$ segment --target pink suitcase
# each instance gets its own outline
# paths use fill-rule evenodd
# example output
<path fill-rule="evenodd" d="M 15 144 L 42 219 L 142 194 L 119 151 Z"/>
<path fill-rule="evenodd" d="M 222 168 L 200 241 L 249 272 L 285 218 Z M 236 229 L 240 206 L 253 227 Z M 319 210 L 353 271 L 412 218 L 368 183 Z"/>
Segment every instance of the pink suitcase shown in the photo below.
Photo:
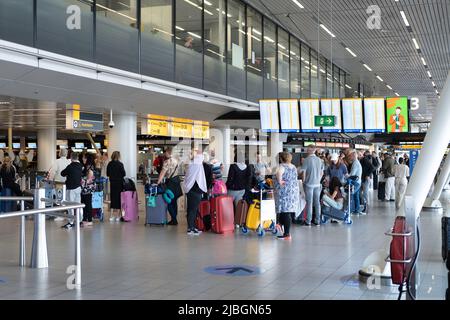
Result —
<path fill-rule="evenodd" d="M 125 192 L 121 192 L 121 206 L 124 213 L 123 218 L 123 220 L 127 222 L 136 221 L 138 220 L 138 196 L 136 191 L 123 191 Z"/>
<path fill-rule="evenodd" d="M 211 228 L 213 232 L 220 234 L 228 233 L 234 231 L 234 205 L 233 198 L 229 196 L 219 196 L 211 198 Z"/>

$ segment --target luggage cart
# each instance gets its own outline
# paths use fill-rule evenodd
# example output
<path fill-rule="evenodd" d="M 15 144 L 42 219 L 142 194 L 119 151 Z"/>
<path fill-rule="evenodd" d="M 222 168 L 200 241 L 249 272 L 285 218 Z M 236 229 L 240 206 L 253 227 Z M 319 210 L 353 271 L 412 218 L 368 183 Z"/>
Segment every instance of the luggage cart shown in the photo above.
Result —
<path fill-rule="evenodd" d="M 241 229 L 243 234 L 248 234 L 250 230 L 255 231 L 259 237 L 263 237 L 266 232 L 270 232 L 275 236 L 278 232 L 276 221 L 276 215 L 274 195 L 274 190 L 270 189 L 264 190 L 262 189 L 258 191 L 252 191 L 252 193 L 259 193 L 259 199 L 254 199 L 252 204 L 250 205 L 245 224 Z M 267 196 L 264 200 L 264 193 Z"/>
<path fill-rule="evenodd" d="M 344 222 L 342 223 L 350 225 L 354 223 L 351 218 L 351 199 L 354 192 L 354 185 L 356 181 L 357 181 L 355 177 L 349 177 L 346 184 L 344 188 L 347 194 L 346 198 L 347 204 L 347 208 L 345 209 L 339 210 L 331 207 L 327 207 L 327 210 L 324 210 L 324 206 L 322 206 L 321 223 L 324 224 L 328 223 L 330 219 L 338 220 Z"/>
<path fill-rule="evenodd" d="M 108 183 L 108 179 L 105 177 L 101 177 L 97 179 L 96 180 L 96 190 L 93 194 L 92 199 L 92 215 L 93 219 L 96 219 L 103 223 L 104 220 L 104 210 L 103 206 L 106 201 L 105 200 L 108 195 L 107 193 Z"/>

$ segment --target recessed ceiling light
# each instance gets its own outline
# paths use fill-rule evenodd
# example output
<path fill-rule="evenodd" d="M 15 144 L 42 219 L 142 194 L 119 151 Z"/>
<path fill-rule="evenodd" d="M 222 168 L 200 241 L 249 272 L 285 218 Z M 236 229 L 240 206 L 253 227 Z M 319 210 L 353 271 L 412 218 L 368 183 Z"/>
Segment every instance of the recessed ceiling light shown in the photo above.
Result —
<path fill-rule="evenodd" d="M 412 40 L 417 50 L 421 49 L 420 48 L 416 39 L 414 37 Z"/>
<path fill-rule="evenodd" d="M 325 25 L 321 24 L 320 23 L 320 27 L 327 32 L 330 36 L 334 38 L 336 37 Z"/>
<path fill-rule="evenodd" d="M 436 87 L 436 85 L 434 81 L 432 81 L 433 88 L 434 87 Z"/>
<path fill-rule="evenodd" d="M 357 56 L 350 48 L 346 47 L 346 49 L 353 57 L 357 57 Z"/>
<path fill-rule="evenodd" d="M 432 78 L 431 72 L 429 70 L 427 73 L 430 78 Z"/>
<path fill-rule="evenodd" d="M 397 93 L 395 93 L 396 96 L 401 96 Z"/>
<path fill-rule="evenodd" d="M 392 87 L 388 85 L 385 86 L 389 89 L 392 90 Z"/>
<path fill-rule="evenodd" d="M 400 11 L 400 13 L 406 26 L 409 27 L 410 25 L 408 20 L 404 11 Z"/>
<path fill-rule="evenodd" d="M 377 80 L 378 78 L 381 82 L 385 81 L 379 76 L 377 76 Z"/>
<path fill-rule="evenodd" d="M 372 70 L 367 64 L 363 64 L 363 65 L 367 70 L 372 71 Z"/>
<path fill-rule="evenodd" d="M 344 86 L 349 89 L 352 89 L 352 87 L 347 84 Z"/>
<path fill-rule="evenodd" d="M 297 0 L 292 0 L 294 3 L 302 9 L 304 9 L 304 6 Z"/>
<path fill-rule="evenodd" d="M 421 59 L 423 63 L 424 66 L 428 65 L 427 64 L 424 58 L 422 57 Z"/>

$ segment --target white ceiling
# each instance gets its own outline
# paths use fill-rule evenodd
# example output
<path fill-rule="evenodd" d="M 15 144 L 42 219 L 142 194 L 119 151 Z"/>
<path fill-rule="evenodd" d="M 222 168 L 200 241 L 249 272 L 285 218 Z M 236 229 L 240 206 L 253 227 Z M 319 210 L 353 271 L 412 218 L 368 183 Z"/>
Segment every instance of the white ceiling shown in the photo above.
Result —
<path fill-rule="evenodd" d="M 438 97 L 420 57 L 425 58 L 438 90 L 442 90 L 450 68 L 450 0 L 297 0 L 304 6 L 303 10 L 291 0 L 247 0 L 247 2 L 289 30 L 345 70 L 351 73 L 353 82 L 362 81 L 372 89 L 375 95 L 394 95 L 385 85 L 388 84 L 401 95 L 426 97 L 427 103 L 415 113 L 416 118 L 419 113 L 426 118 L 430 119 Z M 370 30 L 367 26 L 367 21 L 370 15 L 365 12 L 370 5 L 377 5 L 381 10 L 381 30 Z M 328 33 L 318 27 L 317 19 L 337 36 L 332 39 Z M 412 32 L 408 31 L 400 14 L 403 9 L 411 26 Z M 411 38 L 416 38 L 423 55 L 418 53 Z M 357 56 L 356 58 L 346 51 L 342 43 L 351 49 Z M 372 73 L 363 67 L 361 60 L 373 69 Z M 381 83 L 375 76 L 379 76 L 385 81 Z"/>

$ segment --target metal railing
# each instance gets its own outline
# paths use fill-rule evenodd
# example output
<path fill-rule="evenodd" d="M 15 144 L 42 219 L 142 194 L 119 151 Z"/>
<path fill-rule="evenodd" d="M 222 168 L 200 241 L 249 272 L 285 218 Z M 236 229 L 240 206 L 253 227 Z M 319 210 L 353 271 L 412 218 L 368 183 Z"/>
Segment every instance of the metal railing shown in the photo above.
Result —
<path fill-rule="evenodd" d="M 81 211 L 85 206 L 84 204 L 65 201 L 60 201 L 34 196 L 36 197 L 0 197 L 0 201 L 21 201 L 21 211 L 12 212 L 8 212 L 0 214 L 0 219 L 19 217 L 21 218 L 20 233 L 19 266 L 25 266 L 25 216 L 34 215 L 34 227 L 33 244 L 30 267 L 34 268 L 48 268 L 48 263 L 45 228 L 45 216 L 54 216 L 75 221 L 76 239 L 75 244 L 75 284 L 78 288 L 81 284 L 81 247 L 80 234 Z M 59 205 L 56 207 L 44 208 L 25 210 L 25 201 L 33 201 L 38 203 L 38 207 L 46 203 L 53 203 Z M 66 210 L 74 210 L 75 214 L 58 213 Z M 36 195 L 39 196 L 39 191 Z"/>

